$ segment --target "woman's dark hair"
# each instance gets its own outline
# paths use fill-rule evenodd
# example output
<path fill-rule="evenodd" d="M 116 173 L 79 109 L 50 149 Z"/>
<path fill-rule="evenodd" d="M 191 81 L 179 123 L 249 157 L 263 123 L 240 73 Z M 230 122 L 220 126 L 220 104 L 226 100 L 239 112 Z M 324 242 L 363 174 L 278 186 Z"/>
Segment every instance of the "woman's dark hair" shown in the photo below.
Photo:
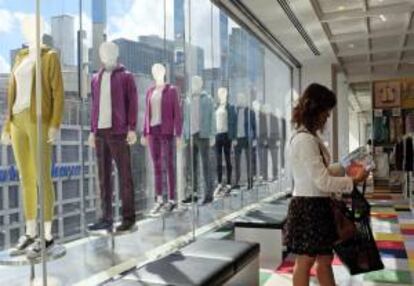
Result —
<path fill-rule="evenodd" d="M 293 110 L 292 118 L 292 122 L 296 128 L 303 126 L 308 129 L 312 133 L 316 133 L 321 127 L 319 121 L 319 117 L 321 113 L 332 110 L 336 105 L 337 101 L 336 96 L 333 92 L 324 86 L 316 83 L 311 83 L 306 89 L 296 105 Z"/>

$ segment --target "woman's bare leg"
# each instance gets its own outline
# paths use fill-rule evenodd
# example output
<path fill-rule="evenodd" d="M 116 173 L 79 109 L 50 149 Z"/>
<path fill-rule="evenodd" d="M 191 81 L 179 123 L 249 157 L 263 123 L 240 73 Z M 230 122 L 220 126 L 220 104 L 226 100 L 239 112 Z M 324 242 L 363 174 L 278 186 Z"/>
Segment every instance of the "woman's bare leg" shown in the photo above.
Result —
<path fill-rule="evenodd" d="M 333 255 L 321 255 L 316 257 L 316 267 L 317 277 L 320 285 L 323 286 L 335 286 L 335 282 L 333 273 L 332 266 Z"/>
<path fill-rule="evenodd" d="M 312 257 L 305 255 L 298 255 L 295 261 L 295 265 L 293 275 L 293 286 L 308 286 L 310 277 L 309 276 L 310 271 L 315 262 L 316 257 Z"/>

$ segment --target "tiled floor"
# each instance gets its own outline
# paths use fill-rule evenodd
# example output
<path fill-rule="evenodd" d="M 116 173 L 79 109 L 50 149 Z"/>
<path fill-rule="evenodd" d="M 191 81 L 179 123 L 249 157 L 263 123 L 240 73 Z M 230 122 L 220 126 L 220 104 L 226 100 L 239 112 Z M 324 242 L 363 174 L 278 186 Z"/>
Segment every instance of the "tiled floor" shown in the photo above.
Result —
<path fill-rule="evenodd" d="M 382 286 L 391 285 L 414 285 L 414 212 L 410 211 L 408 203 L 401 199 L 401 197 L 395 195 L 389 196 L 382 194 L 380 197 L 372 196 L 370 200 L 372 204 L 372 227 L 374 234 L 385 268 L 384 270 L 354 276 L 350 276 L 348 271 L 341 263 L 339 259 L 335 259 L 333 265 L 337 285 L 345 286 L 374 285 Z M 294 257 L 290 255 L 285 260 L 280 266 L 276 267 L 274 271 L 261 269 L 260 286 L 277 286 L 292 285 L 292 274 Z M 314 271 L 312 271 L 312 285 L 318 285 Z"/>

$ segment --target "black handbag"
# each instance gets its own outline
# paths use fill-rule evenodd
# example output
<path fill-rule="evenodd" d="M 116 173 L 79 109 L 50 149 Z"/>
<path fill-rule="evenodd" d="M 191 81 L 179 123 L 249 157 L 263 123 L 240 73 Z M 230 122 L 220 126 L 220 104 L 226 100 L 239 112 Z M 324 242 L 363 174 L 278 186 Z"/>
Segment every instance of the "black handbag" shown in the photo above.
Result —
<path fill-rule="evenodd" d="M 351 238 L 334 245 L 334 251 L 342 262 L 348 269 L 352 275 L 370 272 L 385 269 L 379 253 L 372 231 L 370 223 L 370 205 L 364 196 L 365 190 L 365 183 L 364 185 L 364 189 L 362 194 L 355 188 L 351 195 L 352 201 L 352 211 L 357 230 L 355 235 Z"/>

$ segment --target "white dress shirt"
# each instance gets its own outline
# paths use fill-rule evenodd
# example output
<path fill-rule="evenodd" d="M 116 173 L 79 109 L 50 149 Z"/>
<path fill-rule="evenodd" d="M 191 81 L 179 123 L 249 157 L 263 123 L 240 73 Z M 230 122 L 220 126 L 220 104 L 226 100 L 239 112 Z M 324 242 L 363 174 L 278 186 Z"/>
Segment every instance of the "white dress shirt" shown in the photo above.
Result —
<path fill-rule="evenodd" d="M 216 120 L 217 134 L 226 133 L 228 132 L 228 115 L 226 105 L 221 105 L 217 108 L 216 113 Z"/>
<path fill-rule="evenodd" d="M 157 88 L 153 91 L 150 102 L 151 108 L 151 113 L 150 126 L 152 127 L 160 125 L 162 122 L 162 112 L 161 108 L 162 100 L 162 95 L 163 89 L 159 88 Z"/>
<path fill-rule="evenodd" d="M 196 134 L 200 132 L 200 95 L 194 95 L 192 96 L 191 113 L 191 131 L 192 135 Z"/>
<path fill-rule="evenodd" d="M 14 75 L 16 83 L 16 98 L 13 106 L 12 113 L 15 114 L 19 113 L 26 109 L 30 107 L 31 103 L 31 99 L 33 80 L 33 74 L 35 62 L 35 57 L 31 54 L 26 57 L 21 62 L 14 72 Z"/>
<path fill-rule="evenodd" d="M 102 75 L 100 86 L 100 93 L 99 108 L 98 129 L 106 129 L 112 127 L 112 109 L 111 86 L 111 72 L 105 71 Z"/>
<path fill-rule="evenodd" d="M 245 110 L 244 108 L 240 108 L 239 110 L 238 108 L 237 128 L 237 138 L 242 138 L 246 137 L 245 126 Z"/>
<path fill-rule="evenodd" d="M 291 163 L 292 172 L 294 181 L 294 187 L 293 196 L 316 197 L 328 197 L 332 193 L 351 192 L 353 189 L 353 182 L 351 178 L 347 177 L 334 177 L 329 174 L 329 170 L 325 165 L 321 155 L 322 151 L 326 163 L 329 164 L 330 159 L 329 152 L 320 139 L 312 134 L 303 132 L 300 132 L 295 134 L 288 149 L 288 157 Z"/>

